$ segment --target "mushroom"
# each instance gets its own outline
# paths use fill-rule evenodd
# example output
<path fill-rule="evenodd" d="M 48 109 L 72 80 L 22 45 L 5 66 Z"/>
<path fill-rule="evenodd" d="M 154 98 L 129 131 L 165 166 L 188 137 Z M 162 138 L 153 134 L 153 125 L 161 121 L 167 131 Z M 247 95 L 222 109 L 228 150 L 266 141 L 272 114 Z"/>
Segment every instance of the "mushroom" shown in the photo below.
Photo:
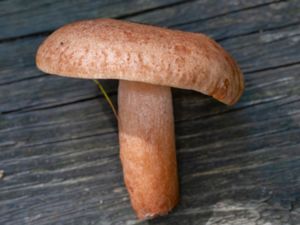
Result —
<path fill-rule="evenodd" d="M 37 52 L 36 63 L 38 68 L 47 73 L 70 77 L 90 79 L 119 79 L 118 98 L 118 119 L 120 150 L 120 154 L 124 175 L 124 180 L 134 209 L 139 219 L 146 219 L 167 213 L 178 203 L 179 195 L 172 100 L 171 87 L 194 90 L 210 96 L 230 106 L 238 101 L 244 89 L 243 76 L 237 64 L 227 52 L 213 40 L 202 34 L 185 32 L 110 19 L 96 19 L 75 22 L 64 26 L 53 33 L 42 43 Z"/>

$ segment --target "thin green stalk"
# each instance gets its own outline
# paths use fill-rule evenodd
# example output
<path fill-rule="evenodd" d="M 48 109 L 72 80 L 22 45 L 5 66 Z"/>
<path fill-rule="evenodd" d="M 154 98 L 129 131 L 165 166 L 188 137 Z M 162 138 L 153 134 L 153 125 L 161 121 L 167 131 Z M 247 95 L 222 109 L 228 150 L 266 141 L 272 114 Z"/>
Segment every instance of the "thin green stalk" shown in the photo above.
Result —
<path fill-rule="evenodd" d="M 98 80 L 93 80 L 97 85 L 99 89 L 103 94 L 106 100 L 110 106 L 114 114 L 118 121 L 118 115 L 116 110 L 112 102 L 104 88 Z"/>

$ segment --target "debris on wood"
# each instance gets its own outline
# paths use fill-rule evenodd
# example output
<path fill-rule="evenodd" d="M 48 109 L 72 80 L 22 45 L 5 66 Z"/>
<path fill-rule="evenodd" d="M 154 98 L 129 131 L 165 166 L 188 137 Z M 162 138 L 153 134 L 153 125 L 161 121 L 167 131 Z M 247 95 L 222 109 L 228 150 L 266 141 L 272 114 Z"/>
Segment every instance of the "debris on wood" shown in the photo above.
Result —
<path fill-rule="evenodd" d="M 0 178 L 1 180 L 4 176 L 4 171 L 2 170 L 0 170 Z"/>

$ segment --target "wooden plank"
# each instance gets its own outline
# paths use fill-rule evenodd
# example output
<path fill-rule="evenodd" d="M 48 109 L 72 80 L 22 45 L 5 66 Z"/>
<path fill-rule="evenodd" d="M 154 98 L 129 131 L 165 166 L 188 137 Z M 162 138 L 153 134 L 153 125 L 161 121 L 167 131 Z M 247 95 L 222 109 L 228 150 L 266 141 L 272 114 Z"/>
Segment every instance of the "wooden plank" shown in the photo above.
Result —
<path fill-rule="evenodd" d="M 148 12 L 138 15 L 132 16 L 128 19 L 133 21 L 140 22 L 163 25 L 169 27 L 174 27 L 178 28 L 181 25 L 185 25 L 199 23 L 231 14 L 238 13 L 242 11 L 255 9 L 270 5 L 276 5 L 281 2 L 277 0 L 257 0 L 253 1 L 239 0 L 225 1 L 221 3 L 217 0 L 200 0 L 195 2 L 187 3 L 178 7 L 175 6 L 156 10 Z M 186 28 L 189 29 L 189 27 Z"/>
<path fill-rule="evenodd" d="M 184 23 L 176 25 L 170 26 L 180 29 L 196 32 L 202 32 L 207 34 L 211 36 L 220 41 L 225 39 L 234 37 L 239 35 L 243 35 L 250 34 L 254 32 L 258 32 L 262 33 L 269 30 L 276 29 L 298 24 L 300 23 L 300 16 L 299 12 L 300 8 L 299 0 L 290 0 L 289 2 L 285 1 L 277 2 L 270 4 L 265 4 L 259 7 L 252 7 L 245 9 L 241 12 L 242 11 L 233 12 L 229 14 L 225 14 L 224 16 L 219 16 L 204 20 L 197 20 L 193 22 Z"/>
<path fill-rule="evenodd" d="M 179 207 L 169 216 L 149 222 L 155 224 L 297 224 L 300 220 L 299 182 L 300 158 L 297 154 L 300 146 L 300 110 L 299 49 L 300 25 L 297 24 L 299 4 L 294 0 L 286 3 L 269 4 L 235 12 L 234 6 L 226 11 L 231 13 L 200 22 L 190 21 L 188 15 L 180 28 L 192 31 L 206 31 L 210 35 L 220 40 L 222 45 L 235 56 L 245 72 L 246 90 L 240 102 L 235 107 L 227 107 L 198 93 L 184 90 L 173 89 L 179 169 L 181 181 L 182 198 Z M 93 83 L 89 81 L 61 78 L 43 75 L 34 68 L 34 55 L 36 46 L 42 41 L 43 37 L 30 37 L 0 44 L 0 49 L 4 49 L 6 54 L 0 52 L 0 170 L 4 170 L 5 176 L 0 181 L 0 224 L 148 224 L 148 222 L 137 222 L 130 207 L 127 193 L 124 187 L 118 153 L 117 124 L 109 107 L 101 96 Z M 164 14 L 176 6 L 145 13 L 148 19 L 150 15 L 162 18 L 158 23 L 171 25 L 172 17 Z M 116 102 L 116 82 L 107 81 L 103 83 Z M 199 8 L 199 1 L 181 5 L 189 6 L 188 10 L 182 7 L 182 12 L 196 12 L 192 6 Z M 131 19 L 143 20 L 137 15 Z M 265 20 L 260 17 L 264 11 Z M 201 1 L 209 6 L 210 2 Z M 174 26 L 179 22 L 174 19 Z"/>
<path fill-rule="evenodd" d="M 70 0 L 64 1 L 54 1 L 50 0 L 38 1 L 33 2 L 29 0 L 24 1 L 20 0 L 15 0 L 11 1 L 6 1 L 0 2 L 0 8 L 2 9 L 0 15 L 0 27 L 1 31 L 0 35 L 0 39 L 4 39 L 27 35 L 52 30 L 64 24 L 75 20 L 99 17 L 117 17 L 129 15 L 139 12 L 175 4 L 183 1 L 177 0 L 166 0 L 162 1 L 158 0 L 140 0 L 130 1 L 108 0 L 99 1 L 85 0 L 74 1 Z"/>
<path fill-rule="evenodd" d="M 244 8 L 252 7 L 278 1 L 274 0 L 254 0 L 250 1 L 242 0 L 237 0 L 225 1 L 221 5 L 218 0 L 189 0 L 185 1 L 175 0 L 141 0 L 119 1 L 115 0 L 95 1 L 87 0 L 75 1 L 52 1 L 50 0 L 33 2 L 29 0 L 25 1 L 18 0 L 8 1 L 0 2 L 0 8 L 5 10 L 1 10 L 0 15 L 0 29 L 2 30 L 0 34 L 0 40 L 29 35 L 33 33 L 47 32 L 53 30 L 62 25 L 75 20 L 101 17 L 128 18 L 140 15 L 146 14 L 146 19 L 137 19 L 137 21 L 143 21 L 149 23 L 156 23 L 162 25 L 167 25 L 176 21 L 180 23 L 196 19 L 209 17 L 230 12 L 234 10 L 240 10 Z M 158 10 L 158 13 L 150 14 Z M 158 18 L 165 18 L 166 20 L 161 20 Z"/>
<path fill-rule="evenodd" d="M 249 104 L 249 98 L 253 99 L 251 107 L 240 108 L 236 106 L 238 110 L 230 110 L 226 107 L 210 101 L 196 93 L 183 91 L 175 92 L 174 100 L 178 151 L 182 192 L 182 203 L 167 221 L 185 220 L 191 215 L 194 222 L 200 222 L 206 219 L 215 220 L 222 218 L 226 207 L 233 207 L 228 215 L 239 217 L 250 212 L 263 213 L 266 209 L 269 213 L 261 218 L 272 221 L 272 215 L 279 210 L 285 217 L 290 209 L 282 199 L 293 205 L 298 192 L 299 184 L 296 180 L 299 172 L 299 157 L 295 157 L 299 147 L 299 97 L 300 93 L 298 75 L 293 71 L 299 71 L 299 65 L 289 67 L 252 74 L 251 80 L 254 84 L 246 93 L 240 104 Z M 109 109 L 102 109 L 105 105 L 95 99 L 78 104 L 72 104 L 61 107 L 15 115 L 4 115 L 6 126 L 1 124 L 0 140 L 5 139 L 7 145 L 1 153 L 1 165 L 7 174 L 4 179 L 5 185 L 0 185 L 0 197 L 1 213 L 0 222 L 10 224 L 10 221 L 22 223 L 29 221 L 33 224 L 47 224 L 48 222 L 67 223 L 70 219 L 79 224 L 84 223 L 83 215 L 91 221 L 108 221 L 123 224 L 134 222 L 134 217 L 128 204 L 127 194 L 121 181 L 121 170 L 117 157 L 118 153 L 116 125 Z M 260 204 L 247 202 L 247 192 L 251 192 L 251 200 L 268 199 Z M 27 216 L 24 208 L 30 209 L 32 214 Z M 13 205 L 21 203 L 17 210 Z M 236 207 L 242 214 L 236 215 Z M 14 207 L 14 213 L 10 212 Z M 74 215 L 80 214 L 80 218 Z"/>

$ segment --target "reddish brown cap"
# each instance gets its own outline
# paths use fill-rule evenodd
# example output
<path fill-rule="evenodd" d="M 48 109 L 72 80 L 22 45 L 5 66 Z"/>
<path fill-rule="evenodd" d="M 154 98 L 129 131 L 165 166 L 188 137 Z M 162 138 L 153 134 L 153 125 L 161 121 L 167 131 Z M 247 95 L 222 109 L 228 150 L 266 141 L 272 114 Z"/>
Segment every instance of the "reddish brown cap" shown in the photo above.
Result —
<path fill-rule="evenodd" d="M 76 22 L 62 27 L 49 36 L 38 49 L 36 60 L 37 67 L 47 73 L 71 77 L 93 79 L 121 79 L 194 90 L 209 95 L 226 104 L 234 104 L 242 94 L 244 87 L 243 76 L 238 66 L 232 57 L 219 45 L 205 35 L 174 30 L 110 19 L 96 19 Z"/>

